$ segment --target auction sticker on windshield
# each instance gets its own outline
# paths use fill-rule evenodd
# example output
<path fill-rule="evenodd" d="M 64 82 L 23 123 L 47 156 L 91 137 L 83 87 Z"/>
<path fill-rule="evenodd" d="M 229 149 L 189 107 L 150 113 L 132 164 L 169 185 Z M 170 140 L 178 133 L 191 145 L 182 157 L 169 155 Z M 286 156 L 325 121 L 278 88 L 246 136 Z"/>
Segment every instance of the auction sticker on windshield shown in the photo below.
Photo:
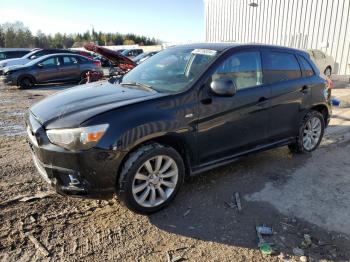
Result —
<path fill-rule="evenodd" d="M 216 50 L 206 49 L 196 49 L 194 50 L 190 53 L 195 54 L 206 55 L 210 56 L 214 56 L 218 53 L 217 52 Z"/>

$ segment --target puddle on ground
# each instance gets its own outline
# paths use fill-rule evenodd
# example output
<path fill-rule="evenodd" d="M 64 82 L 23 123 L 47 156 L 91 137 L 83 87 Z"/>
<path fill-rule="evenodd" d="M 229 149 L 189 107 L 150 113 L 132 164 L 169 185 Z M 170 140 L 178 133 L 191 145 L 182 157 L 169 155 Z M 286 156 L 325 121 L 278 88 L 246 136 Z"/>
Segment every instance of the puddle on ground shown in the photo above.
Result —
<path fill-rule="evenodd" d="M 16 124 L 12 124 L 6 123 L 2 121 L 0 121 L 0 136 L 8 136 L 25 135 L 26 133 L 25 127 L 24 125 Z"/>
<path fill-rule="evenodd" d="M 7 116 L 24 116 L 25 112 L 21 111 L 17 111 L 9 112 L 7 111 L 2 113 Z"/>

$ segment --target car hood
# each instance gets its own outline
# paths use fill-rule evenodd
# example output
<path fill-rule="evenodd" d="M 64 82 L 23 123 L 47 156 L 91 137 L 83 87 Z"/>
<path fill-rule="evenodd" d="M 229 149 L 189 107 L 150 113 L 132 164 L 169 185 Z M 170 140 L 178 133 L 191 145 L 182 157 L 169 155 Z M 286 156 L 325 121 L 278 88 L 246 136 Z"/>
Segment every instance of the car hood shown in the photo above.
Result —
<path fill-rule="evenodd" d="M 17 58 L 13 59 L 7 59 L 0 62 L 0 68 L 12 66 L 17 65 L 24 65 L 30 61 L 29 59 L 23 58 Z"/>
<path fill-rule="evenodd" d="M 46 129 L 61 128 L 69 128 L 78 127 L 82 123 L 94 116 L 127 105 L 159 97 L 165 95 L 154 91 L 149 91 L 131 88 L 110 83 L 107 81 L 101 81 L 75 87 L 55 94 L 44 99 L 30 108 L 31 112 L 34 116 Z"/>
<path fill-rule="evenodd" d="M 3 69 L 4 73 L 5 73 L 9 71 L 16 71 L 28 68 L 26 65 L 11 65 L 13 66 L 8 66 Z"/>

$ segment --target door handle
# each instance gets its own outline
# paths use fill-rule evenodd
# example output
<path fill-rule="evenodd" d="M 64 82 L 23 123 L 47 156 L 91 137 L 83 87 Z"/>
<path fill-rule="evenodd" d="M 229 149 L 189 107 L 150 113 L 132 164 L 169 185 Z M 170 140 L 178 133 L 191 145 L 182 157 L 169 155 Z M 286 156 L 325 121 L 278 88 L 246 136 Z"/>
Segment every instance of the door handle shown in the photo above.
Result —
<path fill-rule="evenodd" d="M 300 93 L 301 92 L 305 94 L 307 94 L 309 92 L 310 88 L 311 87 L 305 86 L 304 86 L 300 89 Z"/>
<path fill-rule="evenodd" d="M 264 97 L 260 97 L 258 101 L 258 103 L 264 102 L 268 100 L 268 98 Z"/>
<path fill-rule="evenodd" d="M 257 106 L 262 107 L 263 107 L 267 104 L 268 98 L 264 97 L 260 97 L 258 100 Z"/>

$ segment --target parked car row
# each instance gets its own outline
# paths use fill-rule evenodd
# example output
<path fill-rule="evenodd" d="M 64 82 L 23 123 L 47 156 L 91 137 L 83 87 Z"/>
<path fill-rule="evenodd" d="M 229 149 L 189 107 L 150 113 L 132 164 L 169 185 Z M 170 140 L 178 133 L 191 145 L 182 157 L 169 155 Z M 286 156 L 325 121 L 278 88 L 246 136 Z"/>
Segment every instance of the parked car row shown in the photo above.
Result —
<path fill-rule="evenodd" d="M 73 81 L 81 81 L 89 71 L 101 71 L 101 62 L 92 59 L 93 57 L 89 52 L 79 51 L 74 51 L 63 49 L 35 49 L 19 58 L 7 59 L 0 62 L 0 80 L 7 85 L 19 86 L 21 88 L 30 88 L 37 84 Z"/>

